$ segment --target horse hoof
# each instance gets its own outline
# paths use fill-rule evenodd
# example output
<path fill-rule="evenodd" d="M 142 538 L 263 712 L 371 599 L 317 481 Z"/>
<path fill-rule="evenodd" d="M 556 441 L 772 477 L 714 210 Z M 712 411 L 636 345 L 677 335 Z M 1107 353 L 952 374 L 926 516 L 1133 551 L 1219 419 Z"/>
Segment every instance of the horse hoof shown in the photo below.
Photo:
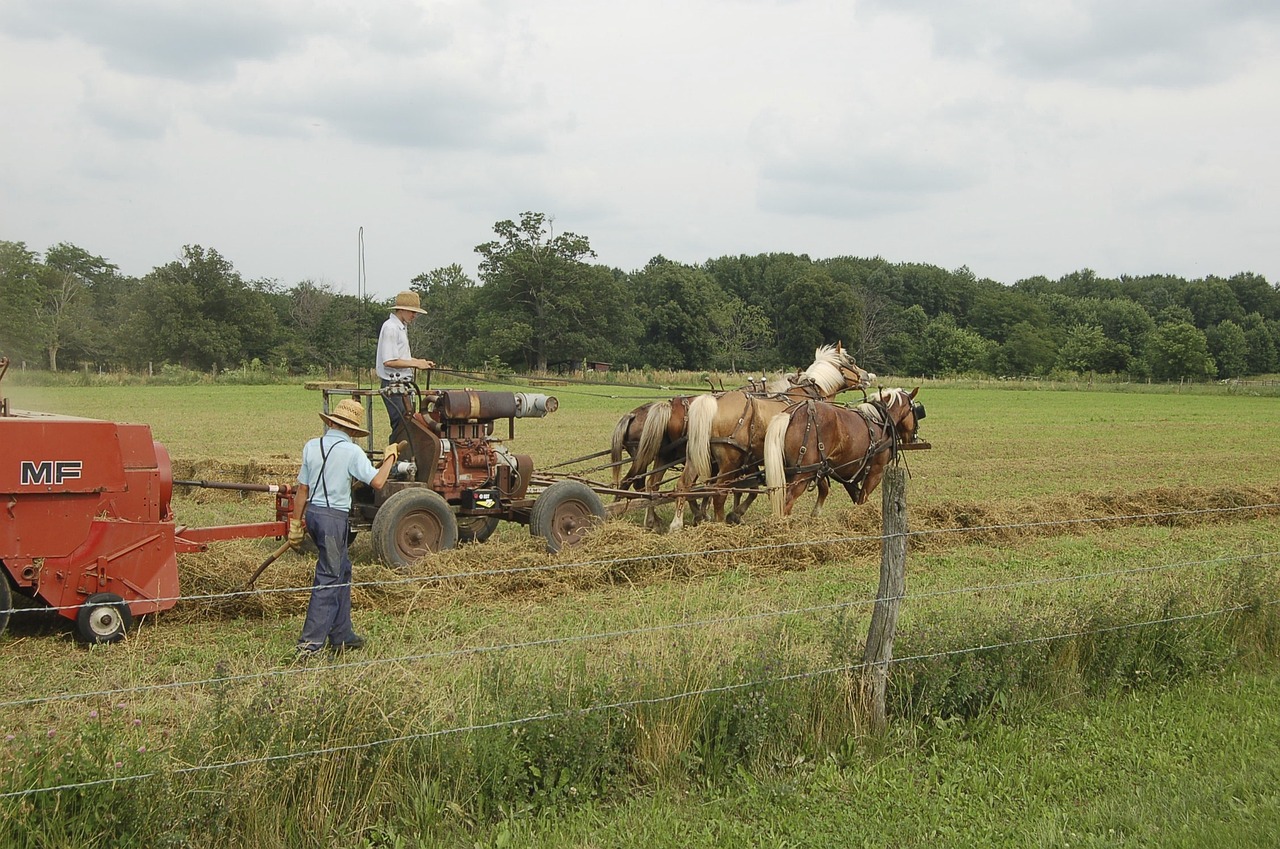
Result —
<path fill-rule="evenodd" d="M 725 518 L 725 523 L 732 525 L 741 524 L 742 520 L 741 516 L 735 512 L 729 512 Z"/>

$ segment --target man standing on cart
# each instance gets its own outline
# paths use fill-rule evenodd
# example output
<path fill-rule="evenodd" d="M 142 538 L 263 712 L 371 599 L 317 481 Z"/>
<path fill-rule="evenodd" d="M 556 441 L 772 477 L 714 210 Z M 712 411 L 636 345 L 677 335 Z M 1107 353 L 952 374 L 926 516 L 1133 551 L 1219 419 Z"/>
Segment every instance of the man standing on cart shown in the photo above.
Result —
<path fill-rule="evenodd" d="M 377 348 L 375 370 L 384 389 L 393 384 L 411 382 L 414 377 L 414 369 L 431 369 L 435 366 L 434 361 L 412 357 L 407 330 L 419 314 L 424 314 L 418 293 L 413 291 L 403 291 L 397 294 L 390 316 L 381 327 Z M 392 440 L 400 438 L 397 431 L 406 414 L 412 412 L 414 400 L 412 394 L 384 393 L 383 400 L 388 412 L 391 428 Z"/>
<path fill-rule="evenodd" d="M 327 646 L 335 652 L 362 648 L 366 641 L 354 631 L 351 620 L 351 595 L 352 565 L 348 550 L 352 479 L 359 480 L 376 489 L 382 489 L 398 458 L 398 445 L 386 446 L 380 467 L 375 469 L 363 450 L 353 439 L 369 435 L 364 426 L 364 407 L 357 399 L 344 399 L 337 404 L 331 414 L 319 414 L 328 427 L 324 435 L 305 443 L 287 540 L 296 550 L 301 548 L 306 533 L 310 533 L 319 551 L 312 591 L 297 651 L 299 657 L 310 656 Z"/>

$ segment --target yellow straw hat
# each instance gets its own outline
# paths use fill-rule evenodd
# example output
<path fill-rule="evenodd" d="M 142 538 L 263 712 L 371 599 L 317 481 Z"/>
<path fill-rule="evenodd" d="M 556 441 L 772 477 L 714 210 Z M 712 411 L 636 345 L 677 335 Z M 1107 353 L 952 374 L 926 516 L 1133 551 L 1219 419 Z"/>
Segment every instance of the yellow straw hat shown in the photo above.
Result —
<path fill-rule="evenodd" d="M 403 291 L 398 293 L 395 299 L 393 310 L 406 310 L 421 314 L 426 314 L 426 310 L 422 309 L 419 294 L 414 291 Z"/>
<path fill-rule="evenodd" d="M 331 426 L 348 430 L 359 436 L 366 436 L 370 433 L 364 426 L 364 407 L 359 401 L 352 399 L 342 399 L 336 406 L 331 414 L 320 413 L 321 419 Z"/>

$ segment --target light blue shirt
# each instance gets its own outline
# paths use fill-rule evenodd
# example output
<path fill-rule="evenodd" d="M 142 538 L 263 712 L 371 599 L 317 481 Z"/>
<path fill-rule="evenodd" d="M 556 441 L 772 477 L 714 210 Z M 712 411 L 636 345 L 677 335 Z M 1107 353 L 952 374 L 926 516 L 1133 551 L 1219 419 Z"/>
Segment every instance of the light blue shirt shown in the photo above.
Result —
<path fill-rule="evenodd" d="M 369 484 L 378 472 L 361 448 L 344 432 L 330 427 L 323 436 L 312 439 L 304 445 L 302 463 L 297 482 L 309 488 L 308 503 L 348 511 L 351 507 L 351 482 L 353 478 Z"/>

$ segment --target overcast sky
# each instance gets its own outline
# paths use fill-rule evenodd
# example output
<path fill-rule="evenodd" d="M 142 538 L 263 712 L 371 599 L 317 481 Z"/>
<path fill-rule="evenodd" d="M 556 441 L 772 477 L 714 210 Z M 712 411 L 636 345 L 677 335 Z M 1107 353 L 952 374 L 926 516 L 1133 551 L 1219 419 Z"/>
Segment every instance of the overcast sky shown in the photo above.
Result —
<path fill-rule="evenodd" d="M 725 255 L 788 251 L 822 258 L 849 254 L 959 268 L 1006 283 L 1089 268 L 1104 276 L 1170 273 L 1189 278 L 1253 271 L 1280 282 L 1280 3 L 1272 0 L 603 0 L 0 0 L 0 237 L 39 250 L 70 241 L 138 276 L 177 258 L 185 244 L 217 249 L 246 279 L 311 280 L 357 295 L 361 228 L 367 294 L 386 298 L 421 273 L 455 263 L 475 276 L 478 244 L 493 239 L 493 223 L 535 210 L 590 240 L 599 262 L 631 272 L 656 255 L 692 264 Z"/>

